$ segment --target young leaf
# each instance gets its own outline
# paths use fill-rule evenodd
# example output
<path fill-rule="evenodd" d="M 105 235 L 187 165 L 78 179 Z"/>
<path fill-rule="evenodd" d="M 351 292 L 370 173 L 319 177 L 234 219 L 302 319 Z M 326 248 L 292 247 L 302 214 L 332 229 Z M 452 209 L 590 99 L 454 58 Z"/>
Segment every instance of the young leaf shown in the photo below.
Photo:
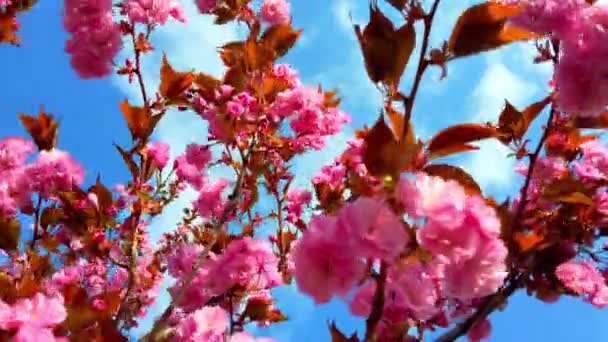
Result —
<path fill-rule="evenodd" d="M 407 0 L 386 0 L 390 5 L 399 11 L 401 11 L 404 9 L 407 2 Z"/>
<path fill-rule="evenodd" d="M 440 177 L 445 180 L 452 180 L 458 182 L 465 190 L 468 195 L 480 195 L 481 197 L 482 192 L 480 187 L 474 179 L 465 171 L 459 167 L 446 164 L 432 164 L 434 165 L 429 165 L 424 168 L 423 171 L 432 176 L 436 176 Z"/>
<path fill-rule="evenodd" d="M 538 38 L 538 36 L 523 29 L 509 24 L 508 19 L 518 14 L 523 10 L 522 6 L 502 4 L 494 1 L 488 1 L 471 7 L 464 11 L 457 21 L 450 38 L 448 42 L 448 49 L 454 57 L 460 57 L 479 53 L 497 48 L 512 42 Z"/>
<path fill-rule="evenodd" d="M 159 88 L 159 93 L 165 98 L 169 100 L 171 104 L 182 104 L 187 102 L 183 92 L 190 88 L 195 77 L 192 72 L 177 72 L 172 68 L 167 59 L 165 54 L 163 52 L 162 63 L 160 73 L 161 82 Z"/>
<path fill-rule="evenodd" d="M 57 145 L 58 129 L 58 123 L 50 114 L 44 113 L 42 107 L 37 117 L 31 116 L 23 114 L 19 114 L 19 118 L 21 122 L 35 142 L 39 150 L 51 150 Z"/>
<path fill-rule="evenodd" d="M 431 159 L 437 158 L 451 154 L 479 149 L 477 147 L 469 144 L 471 142 L 482 140 L 489 138 L 497 137 L 498 133 L 495 127 L 486 125 L 474 124 L 462 124 L 449 127 L 441 131 L 432 138 L 428 144 L 427 149 Z"/>
<path fill-rule="evenodd" d="M 366 136 L 364 140 L 365 144 L 363 155 L 363 161 L 367 169 L 372 176 L 383 177 L 389 175 L 395 178 L 411 163 L 419 149 L 418 144 L 408 144 L 404 142 L 400 142 L 395 139 L 393 132 L 386 124 L 382 115 L 380 115 L 379 119 Z"/>
<path fill-rule="evenodd" d="M 373 2 L 370 5 L 370 20 L 368 24 L 362 32 L 359 25 L 354 25 L 354 29 L 361 47 L 367 72 L 370 79 L 373 83 L 383 82 L 397 86 L 414 47 L 415 43 L 415 34 L 413 23 L 408 22 L 396 31 L 392 23 L 379 9 Z"/>
<path fill-rule="evenodd" d="M 328 324 L 329 326 L 330 333 L 331 339 L 332 342 L 359 342 L 359 340 L 355 332 L 350 337 L 346 337 L 338 328 L 333 321 Z"/>
<path fill-rule="evenodd" d="M 545 235 L 537 231 L 533 231 L 528 233 L 521 232 L 517 232 L 513 234 L 513 239 L 519 247 L 519 251 L 523 253 L 531 250 L 538 246 L 545 240 Z"/>
<path fill-rule="evenodd" d="M 0 217 L 0 248 L 9 251 L 14 251 L 18 249 L 21 229 L 21 225 L 18 219 L 7 217 Z"/>
<path fill-rule="evenodd" d="M 19 46 L 20 38 L 16 35 L 16 31 L 20 28 L 14 15 L 14 14 L 7 12 L 3 13 L 0 13 L 0 43 L 9 43 L 13 45 Z"/>
<path fill-rule="evenodd" d="M 152 116 L 148 107 L 146 106 L 143 107 L 131 106 L 126 98 L 119 106 L 122 113 L 126 121 L 132 136 L 133 140 L 147 138 L 152 132 L 162 115 L 158 115 Z"/>
<path fill-rule="evenodd" d="M 268 28 L 262 35 L 260 43 L 263 46 L 267 49 L 274 52 L 274 59 L 279 58 L 285 55 L 289 49 L 291 49 L 303 31 L 303 29 L 296 30 L 294 31 L 290 23 L 286 24 L 275 25 Z"/>
<path fill-rule="evenodd" d="M 405 123 L 405 119 L 403 114 L 397 111 L 391 106 L 387 104 L 385 106 L 385 110 L 389 119 L 391 123 L 391 128 L 396 140 L 399 141 L 403 135 L 403 132 Z M 411 121 L 408 124 L 408 129 L 404 142 L 407 144 L 415 144 L 415 138 Z"/>

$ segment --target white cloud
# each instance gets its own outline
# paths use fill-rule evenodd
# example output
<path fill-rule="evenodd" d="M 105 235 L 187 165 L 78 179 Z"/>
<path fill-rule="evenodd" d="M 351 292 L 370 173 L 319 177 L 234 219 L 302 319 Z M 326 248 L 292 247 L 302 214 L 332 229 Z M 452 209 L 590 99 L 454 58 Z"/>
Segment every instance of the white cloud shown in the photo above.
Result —
<path fill-rule="evenodd" d="M 487 67 L 472 95 L 471 101 L 476 110 L 476 113 L 471 120 L 475 122 L 496 122 L 499 114 L 505 103 L 505 98 L 518 108 L 525 105 L 539 88 L 535 83 L 522 79 L 511 71 L 501 60 L 499 53 L 492 53 L 487 56 Z M 462 166 L 475 178 L 483 189 L 502 190 L 511 185 L 514 179 L 513 168 L 515 164 L 515 159 L 506 157 L 511 151 L 497 141 L 486 141 L 479 144 L 481 150 L 470 153 L 466 156 Z"/>
<path fill-rule="evenodd" d="M 353 24 L 363 24 L 363 20 L 358 18 L 356 14 L 358 7 L 355 1 L 351 0 L 336 0 L 332 6 L 332 10 L 336 19 L 338 25 L 340 29 L 347 33 L 350 38 L 354 40 L 355 36 L 353 33 Z"/>

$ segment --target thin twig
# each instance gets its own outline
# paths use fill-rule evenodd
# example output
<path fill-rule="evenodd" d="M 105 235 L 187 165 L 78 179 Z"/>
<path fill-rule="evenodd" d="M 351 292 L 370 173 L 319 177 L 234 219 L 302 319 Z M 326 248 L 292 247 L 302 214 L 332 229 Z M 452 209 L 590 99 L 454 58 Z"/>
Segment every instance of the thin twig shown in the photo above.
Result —
<path fill-rule="evenodd" d="M 468 333 L 475 325 L 484 319 L 504 303 L 517 289 L 521 287 L 527 278 L 529 272 L 516 275 L 512 272 L 509 277 L 513 280 L 496 293 L 488 297 L 483 304 L 479 306 L 475 313 L 468 318 L 463 322 L 441 336 L 435 342 L 452 342 Z M 528 190 L 530 186 L 535 166 L 543 146 L 550 132 L 554 116 L 556 109 L 552 107 L 550 113 L 544 132 L 534 152 L 529 155 L 530 163 L 525 182 L 520 194 L 520 201 L 517 208 L 513 222 L 515 227 L 520 227 L 527 200 Z"/>
<path fill-rule="evenodd" d="M 364 341 L 369 342 L 375 341 L 376 337 L 376 329 L 382 317 L 384 309 L 385 295 L 385 287 L 387 278 L 388 266 L 386 262 L 382 262 L 380 267 L 380 271 L 378 276 L 376 279 L 376 289 L 372 304 L 372 311 L 366 321 L 366 331 Z"/>
<path fill-rule="evenodd" d="M 134 27 L 131 31 L 132 42 L 135 54 L 135 73 L 137 77 L 140 88 L 141 93 L 144 103 L 144 105 L 148 105 L 148 99 L 143 78 L 141 71 L 140 62 L 141 51 L 137 48 L 137 44 Z"/>
<path fill-rule="evenodd" d="M 427 54 L 430 36 L 433 20 L 439 6 L 440 0 L 435 0 L 429 13 L 424 18 L 424 31 L 422 41 L 422 46 L 420 52 L 419 60 L 413 85 L 410 93 L 405 102 L 405 117 L 404 119 L 405 125 L 408 125 L 411 118 L 414 103 L 424 72 L 428 66 L 428 62 L 425 57 Z M 404 129 L 402 134 L 404 139 L 407 134 L 408 129 Z"/>
<path fill-rule="evenodd" d="M 40 195 L 38 197 L 37 203 L 34 220 L 35 220 L 34 225 L 33 237 L 32 238 L 30 247 L 31 247 L 32 251 L 35 247 L 36 242 L 39 237 L 40 218 L 41 214 L 41 209 L 42 199 Z"/>
<path fill-rule="evenodd" d="M 160 317 L 156 321 L 151 331 L 143 337 L 137 340 L 141 342 L 147 341 L 152 342 L 157 341 L 157 336 L 163 332 L 167 326 L 167 322 L 169 318 L 173 313 L 175 309 L 180 303 L 197 274 L 200 268 L 206 260 L 208 255 L 212 248 L 218 240 L 218 236 L 217 232 L 222 228 L 227 221 L 230 215 L 236 207 L 244 181 L 244 176 L 245 170 L 243 169 L 239 174 L 233 191 L 220 219 L 213 225 L 212 229 L 215 233 L 211 241 L 206 245 L 204 250 L 198 256 L 191 270 L 186 277 L 182 285 L 172 301 Z"/>

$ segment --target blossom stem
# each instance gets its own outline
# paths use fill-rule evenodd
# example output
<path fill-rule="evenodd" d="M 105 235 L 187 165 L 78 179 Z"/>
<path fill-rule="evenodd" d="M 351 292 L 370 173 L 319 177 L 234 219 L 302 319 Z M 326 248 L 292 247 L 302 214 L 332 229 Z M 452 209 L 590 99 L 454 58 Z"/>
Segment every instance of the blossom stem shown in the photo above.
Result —
<path fill-rule="evenodd" d="M 134 27 L 132 28 L 131 33 L 132 42 L 134 50 L 135 56 L 135 73 L 137 77 L 143 101 L 144 101 L 144 106 L 148 106 L 148 99 L 143 78 L 140 67 L 141 53 L 137 46 Z"/>
<path fill-rule="evenodd" d="M 366 331 L 364 341 L 367 342 L 372 342 L 376 340 L 376 329 L 382 317 L 384 309 L 385 295 L 384 296 L 388 269 L 388 265 L 386 262 L 382 262 L 380 267 L 380 271 L 378 276 L 376 279 L 376 283 L 377 285 L 372 304 L 372 311 L 366 321 Z"/>
<path fill-rule="evenodd" d="M 436 342 L 452 342 L 468 333 L 475 325 L 484 319 L 504 303 L 516 290 L 522 286 L 527 278 L 530 271 L 518 274 L 516 270 L 510 272 L 508 285 L 503 286 L 498 292 L 488 297 L 483 304 L 478 307 L 477 311 L 463 322 L 437 339 Z M 556 110 L 554 106 L 552 106 L 544 131 L 533 153 L 529 155 L 530 163 L 524 185 L 521 190 L 520 199 L 513 222 L 513 227 L 518 228 L 520 227 L 527 200 L 528 191 L 533 174 L 536 162 L 547 138 L 550 132 L 553 120 Z"/>
<path fill-rule="evenodd" d="M 41 210 L 42 199 L 39 194 L 37 201 L 36 211 L 35 212 L 33 237 L 32 238 L 30 248 L 33 250 L 35 247 L 36 242 L 39 237 L 40 218 Z"/>
<path fill-rule="evenodd" d="M 406 137 L 408 131 L 407 126 L 411 118 L 414 103 L 424 72 L 428 66 L 428 62 L 425 57 L 427 53 L 433 20 L 439 6 L 440 0 L 435 0 L 428 14 L 424 18 L 424 31 L 422 41 L 422 46 L 420 51 L 419 60 L 414 81 L 410 93 L 405 102 L 405 115 L 404 122 L 406 126 L 402 134 L 402 138 Z"/>
<path fill-rule="evenodd" d="M 194 279 L 198 271 L 203 264 L 218 238 L 218 234 L 215 234 L 210 242 L 206 245 L 204 250 L 198 256 L 191 270 L 186 277 L 180 289 L 175 296 L 173 300 L 155 323 L 151 331 L 143 337 L 138 340 L 138 342 L 154 342 L 162 339 L 170 316 L 172 315 L 175 309 L 180 303 Z M 230 215 L 236 207 L 244 182 L 244 174 L 245 172 L 244 167 L 238 175 L 236 183 L 232 193 L 229 197 L 229 201 L 224 210 L 222 215 L 212 228 L 215 233 L 227 222 Z"/>

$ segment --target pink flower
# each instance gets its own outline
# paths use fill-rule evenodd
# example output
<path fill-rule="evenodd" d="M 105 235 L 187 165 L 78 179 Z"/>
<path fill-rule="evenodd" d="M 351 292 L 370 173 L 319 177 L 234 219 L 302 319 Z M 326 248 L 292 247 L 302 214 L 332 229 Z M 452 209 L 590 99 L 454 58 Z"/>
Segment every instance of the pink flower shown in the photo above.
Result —
<path fill-rule="evenodd" d="M 203 250 L 202 246 L 194 244 L 184 244 L 176 249 L 176 250 L 168 259 L 168 270 L 171 275 L 178 278 L 183 276 L 192 270 L 192 266 L 194 265 L 196 260 Z"/>
<path fill-rule="evenodd" d="M 587 301 L 598 307 L 603 307 L 608 305 L 608 286 L 601 272 L 597 269 L 595 265 L 589 261 L 585 261 L 579 262 L 574 260 L 570 260 L 558 266 L 555 271 L 555 275 L 567 289 L 582 297 Z"/>
<path fill-rule="evenodd" d="M 124 3 L 124 9 L 129 19 L 134 23 L 151 24 L 156 24 L 161 25 L 165 24 L 169 16 L 171 16 L 177 20 L 183 22 L 186 20 L 178 0 L 126 0 Z"/>
<path fill-rule="evenodd" d="M 576 172 L 583 180 L 592 182 L 595 181 L 604 180 L 608 178 L 606 171 L 608 168 L 608 149 L 598 141 L 595 140 L 586 142 L 579 147 L 583 155 L 582 159 L 573 163 L 573 168 Z"/>
<path fill-rule="evenodd" d="M 169 158 L 169 145 L 163 142 L 152 142 L 147 145 L 146 153 L 148 157 L 156 166 L 160 169 L 164 168 L 168 162 Z"/>
<path fill-rule="evenodd" d="M 291 20 L 290 13 L 290 4 L 285 0 L 264 0 L 260 10 L 261 19 L 271 25 L 286 24 Z"/>
<path fill-rule="evenodd" d="M 275 340 L 271 338 L 256 338 L 250 335 L 249 333 L 245 332 L 240 332 L 235 334 L 234 334 L 229 338 L 229 342 L 275 342 Z"/>
<path fill-rule="evenodd" d="M 561 37 L 571 37 L 576 29 L 582 9 L 589 5 L 583 0 L 503 0 L 503 2 L 513 4 L 523 4 L 526 6 L 524 12 L 518 16 L 512 19 L 513 23 L 534 32 L 541 34 L 553 33 Z"/>
<path fill-rule="evenodd" d="M 425 217 L 432 221 L 446 225 L 458 226 L 462 222 L 464 205 L 466 196 L 462 187 L 454 181 L 446 181 L 438 177 L 433 177 L 421 173 L 416 175 L 416 179 L 414 181 L 402 178 L 398 185 L 398 197 L 404 205 L 408 215 L 415 219 L 419 219 Z"/>
<path fill-rule="evenodd" d="M 227 327 L 228 321 L 227 313 L 222 308 L 207 306 L 188 315 L 179 321 L 172 340 L 174 342 L 195 342 L 199 341 L 216 342 L 223 342 L 224 338 L 224 333 Z"/>
<path fill-rule="evenodd" d="M 588 117 L 592 116 L 596 116 L 605 109 L 608 104 L 608 69 L 602 64 L 596 64 L 589 60 L 588 53 L 575 49 L 565 47 L 559 63 L 556 68 L 556 73 L 555 75 L 558 86 L 558 103 L 561 110 L 575 115 Z M 604 57 L 608 56 L 606 53 Z"/>
<path fill-rule="evenodd" d="M 178 178 L 187 182 L 196 189 L 202 188 L 205 184 L 206 168 L 212 157 L 211 151 L 207 145 L 189 144 L 186 149 L 185 154 L 180 156 L 174 161 L 176 172 Z"/>
<path fill-rule="evenodd" d="M 381 200 L 363 197 L 361 197 L 354 202 L 345 204 L 340 210 L 338 214 L 338 224 L 345 232 L 345 238 L 349 238 L 353 239 L 353 247 L 358 255 L 365 258 L 381 258 L 390 261 L 398 256 L 405 248 L 409 239 L 403 225 L 396 215 Z"/>
<path fill-rule="evenodd" d="M 476 254 L 465 260 L 461 260 L 457 263 L 447 263 L 444 270 L 442 286 L 444 294 L 466 301 L 475 298 L 487 296 L 497 291 L 504 282 L 504 280 L 508 274 L 505 263 L 508 252 L 502 241 L 498 239 L 489 239 L 480 244 Z"/>
<path fill-rule="evenodd" d="M 30 140 L 18 137 L 10 137 L 0 141 L 0 174 L 4 171 L 13 170 L 23 165 L 30 154 L 35 153 L 35 147 Z"/>
<path fill-rule="evenodd" d="M 56 150 L 49 151 L 41 151 L 37 160 L 26 168 L 25 172 L 32 190 L 39 192 L 43 196 L 50 196 L 53 191 L 60 190 L 70 190 L 73 185 L 80 185 L 84 180 L 84 168 L 71 158 L 67 152 Z"/>
<path fill-rule="evenodd" d="M 290 189 L 286 195 L 287 201 L 287 205 L 288 219 L 292 222 L 297 222 L 298 218 L 302 217 L 303 207 L 311 201 L 312 197 L 312 193 L 308 191 L 305 191 L 297 189 Z"/>
<path fill-rule="evenodd" d="M 488 319 L 484 319 L 476 324 L 472 329 L 468 332 L 467 337 L 471 342 L 478 342 L 491 336 L 491 324 Z"/>
<path fill-rule="evenodd" d="M 79 76 L 84 79 L 105 77 L 112 72 L 112 61 L 122 47 L 122 42 L 120 28 L 112 19 L 112 0 L 66 0 L 64 7 L 64 28 L 73 35 L 66 43 L 65 51 L 71 55 L 71 64 Z"/>
<path fill-rule="evenodd" d="M 52 297 L 48 297 L 38 292 L 34 297 L 17 301 L 13 306 L 9 321 L 4 323 L 7 326 L 18 329 L 15 339 L 16 342 L 55 341 L 51 328 L 56 325 L 63 322 L 66 319 L 67 315 L 64 305 L 63 297 L 59 296 Z"/>
<path fill-rule="evenodd" d="M 202 14 L 207 14 L 212 12 L 217 6 L 219 0 L 195 0 L 197 7 Z"/>
<path fill-rule="evenodd" d="M 364 264 L 355 253 L 355 250 L 348 245 L 342 230 L 338 229 L 337 218 L 318 216 L 311 220 L 309 227 L 294 247 L 293 254 L 293 259 L 295 266 L 295 277 L 299 290 L 309 295 L 318 303 L 328 302 L 334 294 L 345 295 L 363 274 Z"/>
<path fill-rule="evenodd" d="M 272 75 L 277 78 L 284 80 L 290 87 L 295 88 L 301 86 L 300 77 L 299 73 L 295 70 L 291 68 L 288 64 L 275 64 L 272 68 Z"/>
<path fill-rule="evenodd" d="M 198 199 L 195 201 L 194 206 L 197 210 L 200 216 L 205 218 L 209 218 L 213 216 L 220 217 L 223 213 L 225 202 L 222 198 L 222 193 L 229 185 L 228 179 L 220 178 L 214 181 L 206 181 L 202 188 L 200 190 Z"/>

